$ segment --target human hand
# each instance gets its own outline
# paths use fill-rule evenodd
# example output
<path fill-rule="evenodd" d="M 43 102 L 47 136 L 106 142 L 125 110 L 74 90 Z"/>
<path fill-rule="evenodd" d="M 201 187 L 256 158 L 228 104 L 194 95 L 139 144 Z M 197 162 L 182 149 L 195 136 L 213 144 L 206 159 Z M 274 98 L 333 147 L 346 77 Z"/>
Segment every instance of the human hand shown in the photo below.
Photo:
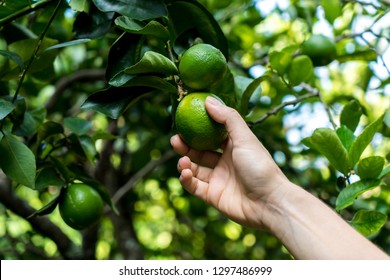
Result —
<path fill-rule="evenodd" d="M 252 132 L 237 111 L 221 103 L 216 99 L 208 97 L 205 104 L 209 115 L 218 122 L 224 124 L 228 132 L 228 139 L 223 148 L 223 153 L 212 151 L 197 151 L 188 147 L 177 134 L 171 138 L 171 144 L 176 152 L 183 156 L 178 162 L 178 169 L 181 174 L 180 181 L 183 187 L 219 210 L 228 217 L 241 224 L 257 228 L 269 229 L 266 216 L 275 200 L 283 196 L 284 188 L 289 182 L 274 161 L 268 152 Z"/>

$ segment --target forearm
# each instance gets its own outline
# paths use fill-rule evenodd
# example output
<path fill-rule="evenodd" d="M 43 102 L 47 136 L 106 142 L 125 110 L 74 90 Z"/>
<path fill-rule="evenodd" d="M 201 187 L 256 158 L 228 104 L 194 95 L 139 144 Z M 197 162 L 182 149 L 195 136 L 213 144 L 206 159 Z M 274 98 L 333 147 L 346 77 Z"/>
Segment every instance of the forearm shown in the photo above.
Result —
<path fill-rule="evenodd" d="M 269 208 L 270 211 L 268 223 L 268 227 L 275 236 L 278 237 L 294 257 L 298 259 L 388 259 L 388 256 L 368 240 L 354 229 L 324 203 L 301 188 L 293 184 L 289 184 L 285 187 L 288 188 L 281 197 L 274 199 Z"/>

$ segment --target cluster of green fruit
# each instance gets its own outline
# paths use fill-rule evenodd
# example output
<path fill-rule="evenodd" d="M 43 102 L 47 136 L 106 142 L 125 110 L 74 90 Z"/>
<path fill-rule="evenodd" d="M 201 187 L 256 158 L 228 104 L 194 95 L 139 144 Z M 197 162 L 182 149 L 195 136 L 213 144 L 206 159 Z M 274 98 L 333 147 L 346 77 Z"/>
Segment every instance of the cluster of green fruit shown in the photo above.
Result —
<path fill-rule="evenodd" d="M 176 129 L 181 138 L 191 147 L 197 150 L 214 150 L 220 148 L 227 136 L 227 132 L 224 125 L 216 122 L 209 116 L 205 107 L 205 101 L 208 96 L 213 96 L 223 103 L 223 101 L 215 95 L 209 92 L 211 88 L 223 79 L 228 69 L 226 59 L 220 50 L 211 45 L 202 43 L 194 45 L 184 52 L 179 63 L 179 73 L 181 80 L 188 92 L 180 101 L 175 114 L 175 123 Z"/>

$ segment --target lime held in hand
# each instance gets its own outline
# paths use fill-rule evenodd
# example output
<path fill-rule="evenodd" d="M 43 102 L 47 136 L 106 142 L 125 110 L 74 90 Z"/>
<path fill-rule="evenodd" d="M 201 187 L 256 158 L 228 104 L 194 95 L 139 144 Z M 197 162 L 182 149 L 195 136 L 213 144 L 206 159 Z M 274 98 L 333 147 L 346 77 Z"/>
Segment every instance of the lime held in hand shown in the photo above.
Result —
<path fill-rule="evenodd" d="M 179 135 L 184 141 L 188 145 L 192 148 L 198 150 L 214 150 L 220 148 L 227 137 L 227 133 L 225 126 L 213 120 L 208 114 L 205 107 L 205 101 L 208 96 L 211 96 L 218 99 L 223 103 L 218 97 L 210 93 L 205 93 L 197 92 L 186 95 L 180 102 L 176 110 L 175 119 L 176 128 Z"/>

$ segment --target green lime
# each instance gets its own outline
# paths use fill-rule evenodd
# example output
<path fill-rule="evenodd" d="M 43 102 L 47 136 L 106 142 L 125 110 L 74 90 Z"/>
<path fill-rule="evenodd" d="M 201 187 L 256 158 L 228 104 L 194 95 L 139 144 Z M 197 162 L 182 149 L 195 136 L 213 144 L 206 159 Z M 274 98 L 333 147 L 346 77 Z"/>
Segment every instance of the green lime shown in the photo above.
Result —
<path fill-rule="evenodd" d="M 175 122 L 177 131 L 181 138 L 191 147 L 197 150 L 214 150 L 220 147 L 227 137 L 227 131 L 223 125 L 213 120 L 208 114 L 205 107 L 205 100 L 210 95 L 218 99 L 222 102 L 218 97 L 210 93 L 195 92 L 187 95 L 181 100 L 177 108 L 175 116 Z"/>
<path fill-rule="evenodd" d="M 59 208 L 60 214 L 66 224 L 75 229 L 79 230 L 84 229 L 96 223 L 101 217 L 103 213 L 103 209 L 104 205 L 103 201 L 99 193 L 93 188 L 85 184 L 81 183 L 76 183 L 68 186 L 65 191 L 59 203 Z"/>
<path fill-rule="evenodd" d="M 209 44 L 205 44 L 197 44 L 185 51 L 181 58 L 179 65 L 179 72 L 183 83 L 190 88 L 197 90 L 202 90 L 209 89 L 214 84 L 223 78 L 227 69 L 227 63 L 224 56 L 220 50 Z"/>
<path fill-rule="evenodd" d="M 320 34 L 316 34 L 318 35 L 313 35 L 306 40 L 302 45 L 302 53 L 309 56 L 312 61 L 314 66 L 323 66 L 328 64 L 335 59 L 336 55 L 336 46 L 334 42 L 329 38 Z"/>

